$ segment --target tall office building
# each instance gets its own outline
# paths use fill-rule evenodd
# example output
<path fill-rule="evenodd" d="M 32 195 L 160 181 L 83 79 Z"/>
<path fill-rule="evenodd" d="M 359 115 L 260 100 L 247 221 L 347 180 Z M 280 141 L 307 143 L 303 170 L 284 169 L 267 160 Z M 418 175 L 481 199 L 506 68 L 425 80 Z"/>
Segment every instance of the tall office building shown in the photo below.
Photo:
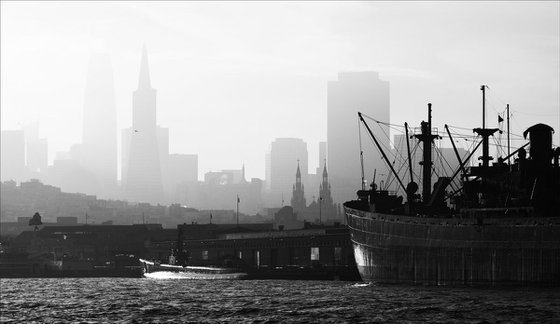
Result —
<path fill-rule="evenodd" d="M 302 139 L 294 138 L 278 138 L 271 144 L 266 157 L 267 163 L 265 167 L 266 180 L 267 184 L 266 201 L 270 206 L 289 205 L 292 193 L 294 166 L 299 162 L 301 170 L 301 181 L 307 184 L 308 168 L 308 157 L 307 144 Z"/>
<path fill-rule="evenodd" d="M 125 179 L 125 197 L 131 201 L 144 202 L 155 204 L 163 202 L 163 189 L 162 174 L 160 158 L 161 152 L 158 143 L 161 134 L 158 130 L 156 116 L 156 90 L 152 88 L 149 74 L 147 52 L 145 45 L 142 53 L 138 89 L 133 92 L 133 118 L 132 127 L 129 135 L 130 139 L 127 152 L 128 160 L 126 172 L 123 176 Z"/>
<path fill-rule="evenodd" d="M 193 184 L 198 182 L 198 155 L 194 154 L 169 154 L 162 164 L 162 172 L 165 196 L 168 203 L 179 203 L 184 201 L 184 197 L 181 197 L 180 191 L 186 184 Z"/>
<path fill-rule="evenodd" d="M 378 72 L 349 72 L 338 74 L 338 80 L 328 82 L 327 113 L 327 153 L 329 164 L 329 172 L 332 195 L 335 202 L 340 203 L 356 198 L 356 191 L 361 188 L 361 170 L 358 123 L 357 112 L 361 112 L 380 121 L 389 122 L 390 110 L 389 82 L 380 80 Z M 362 145 L 364 153 L 364 169 L 365 181 L 371 182 L 375 169 L 380 177 L 388 173 L 381 156 L 371 142 L 368 134 L 362 131 Z M 389 127 L 377 123 L 372 129 L 381 145 L 389 149 Z"/>
<path fill-rule="evenodd" d="M 83 121 L 82 154 L 79 162 L 86 170 L 95 176 L 96 182 L 93 193 L 102 197 L 111 197 L 116 193 L 117 169 L 117 129 L 115 96 L 112 67 L 110 58 L 108 54 L 91 54 L 86 82 Z"/>
<path fill-rule="evenodd" d="M 5 181 L 12 180 L 18 182 L 22 181 L 25 173 L 25 151 L 24 130 L 6 130 L 1 132 L 1 173 L 0 171 L 1 181 Z"/>
<path fill-rule="evenodd" d="M 327 156 L 327 142 L 322 142 L 319 142 L 319 152 L 318 161 L 317 174 L 319 174 L 320 167 L 322 163 L 326 160 Z"/>
<path fill-rule="evenodd" d="M 46 174 L 48 166 L 48 142 L 46 138 L 39 138 L 39 122 L 36 121 L 23 126 L 25 140 L 25 144 L 27 175 L 31 178 L 39 179 L 43 178 Z"/>
<path fill-rule="evenodd" d="M 170 154 L 168 161 L 169 173 L 173 176 L 173 180 L 177 182 L 198 182 L 198 155 L 194 154 Z"/>
<path fill-rule="evenodd" d="M 166 199 L 170 197 L 169 195 L 173 193 L 168 190 L 168 185 L 175 180 L 172 179 L 174 176 L 173 170 L 169 169 L 169 163 L 175 163 L 169 160 L 173 158 L 169 152 L 169 128 L 157 126 L 156 129 L 156 133 L 162 181 L 165 195 Z M 121 186 L 126 189 L 126 182 L 128 171 L 128 166 L 130 158 L 130 147 L 131 139 L 137 132 L 132 127 L 121 130 L 121 135 Z"/>

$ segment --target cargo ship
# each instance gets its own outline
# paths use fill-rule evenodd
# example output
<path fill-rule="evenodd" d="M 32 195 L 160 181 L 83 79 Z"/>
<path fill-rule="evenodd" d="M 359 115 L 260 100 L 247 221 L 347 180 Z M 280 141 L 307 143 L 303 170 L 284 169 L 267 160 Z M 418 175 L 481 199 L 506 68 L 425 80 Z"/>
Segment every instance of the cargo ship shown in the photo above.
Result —
<path fill-rule="evenodd" d="M 491 164 L 492 157 L 489 153 L 489 140 L 499 129 L 485 127 L 485 86 L 481 86 L 483 101 L 483 127 L 472 130 L 478 135 L 476 146 L 464 160 L 460 158 L 447 124 L 446 128 L 460 165 L 450 177 L 439 177 L 432 185 L 432 144 L 441 136 L 432 133 L 431 104 L 428 104 L 428 122 L 421 122 L 420 133 L 408 136 L 408 127 L 405 123 L 408 163 L 410 180 L 406 186 L 392 165 L 362 114 L 358 113 L 359 121 L 364 125 L 399 186 L 398 191 L 393 192 L 378 187 L 374 180 L 367 189 L 362 175 L 362 188 L 357 193 L 358 199 L 344 203 L 345 215 L 350 232 L 357 266 L 362 279 L 371 282 L 434 285 L 519 285 L 560 286 L 560 148 L 552 146 L 553 127 L 543 124 L 536 124 L 524 131 L 523 136 L 528 142 L 513 152 Z M 421 191 L 413 176 L 409 139 L 417 139 L 423 149 Z M 483 150 L 477 166 L 469 166 L 468 161 L 481 145 Z M 450 185 L 455 180 L 461 186 L 453 191 Z M 508 148 L 509 152 L 509 114 L 508 110 Z"/>

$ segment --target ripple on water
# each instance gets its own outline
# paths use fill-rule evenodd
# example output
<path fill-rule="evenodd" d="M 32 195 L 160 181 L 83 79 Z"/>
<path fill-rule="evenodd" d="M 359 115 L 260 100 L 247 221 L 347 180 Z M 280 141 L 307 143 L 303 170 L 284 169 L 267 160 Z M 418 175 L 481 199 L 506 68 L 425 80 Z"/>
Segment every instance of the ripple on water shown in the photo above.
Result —
<path fill-rule="evenodd" d="M 560 294 L 558 290 L 526 288 L 512 289 L 486 289 L 464 288 L 388 286 L 360 283 L 309 281 L 226 281 L 204 280 L 167 280 L 112 278 L 75 278 L 71 279 L 2 279 L 0 294 L 0 323 L 41 322 L 81 322 L 90 323 L 113 322 L 143 323 L 147 322 L 162 323 L 183 322 L 187 323 L 272 322 L 292 323 L 297 322 L 356 323 L 386 322 L 438 322 L 442 323 L 487 322 L 530 322 L 551 323 L 560 318 Z"/>

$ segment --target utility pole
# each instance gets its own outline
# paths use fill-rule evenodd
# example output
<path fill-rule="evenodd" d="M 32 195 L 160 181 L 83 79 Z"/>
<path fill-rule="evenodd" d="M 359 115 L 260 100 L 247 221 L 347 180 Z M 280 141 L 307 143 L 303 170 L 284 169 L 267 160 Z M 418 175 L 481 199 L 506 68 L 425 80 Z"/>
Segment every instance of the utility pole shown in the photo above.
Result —
<path fill-rule="evenodd" d="M 237 196 L 237 202 L 236 215 L 237 225 L 239 228 L 239 204 L 240 200 L 238 194 Z"/>

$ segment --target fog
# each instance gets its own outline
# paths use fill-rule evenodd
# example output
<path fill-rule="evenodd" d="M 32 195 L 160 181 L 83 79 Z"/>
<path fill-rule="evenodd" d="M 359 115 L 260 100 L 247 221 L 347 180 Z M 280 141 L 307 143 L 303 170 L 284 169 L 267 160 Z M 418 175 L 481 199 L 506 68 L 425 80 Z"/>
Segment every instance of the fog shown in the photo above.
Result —
<path fill-rule="evenodd" d="M 497 113 L 502 114 L 509 102 L 512 113 L 512 131 L 519 134 L 536 122 L 546 122 L 557 130 L 553 141 L 558 146 L 560 134 L 560 4 L 555 2 L 387 2 L 106 2 L 1 2 L 1 130 L 17 129 L 38 120 L 40 137 L 48 139 L 49 164 L 55 159 L 56 152 L 68 151 L 73 143 L 82 143 L 84 104 L 88 64 L 93 53 L 109 54 L 113 71 L 118 143 L 119 179 L 121 175 L 121 130 L 132 126 L 132 92 L 138 88 L 142 47 L 147 47 L 151 85 L 157 92 L 157 125 L 169 129 L 169 153 L 198 154 L 198 179 L 210 171 L 245 168 L 246 178 L 265 178 L 265 152 L 276 138 L 302 138 L 307 144 L 310 174 L 319 166 L 319 141 L 327 141 L 327 82 L 336 80 L 339 72 L 378 71 L 380 79 L 390 83 L 390 123 L 418 125 L 426 116 L 426 103 L 433 103 L 434 125 L 440 128 L 447 124 L 469 128 L 480 127 L 482 118 L 480 85 L 487 84 L 487 119 L 490 127 L 497 127 Z"/>

